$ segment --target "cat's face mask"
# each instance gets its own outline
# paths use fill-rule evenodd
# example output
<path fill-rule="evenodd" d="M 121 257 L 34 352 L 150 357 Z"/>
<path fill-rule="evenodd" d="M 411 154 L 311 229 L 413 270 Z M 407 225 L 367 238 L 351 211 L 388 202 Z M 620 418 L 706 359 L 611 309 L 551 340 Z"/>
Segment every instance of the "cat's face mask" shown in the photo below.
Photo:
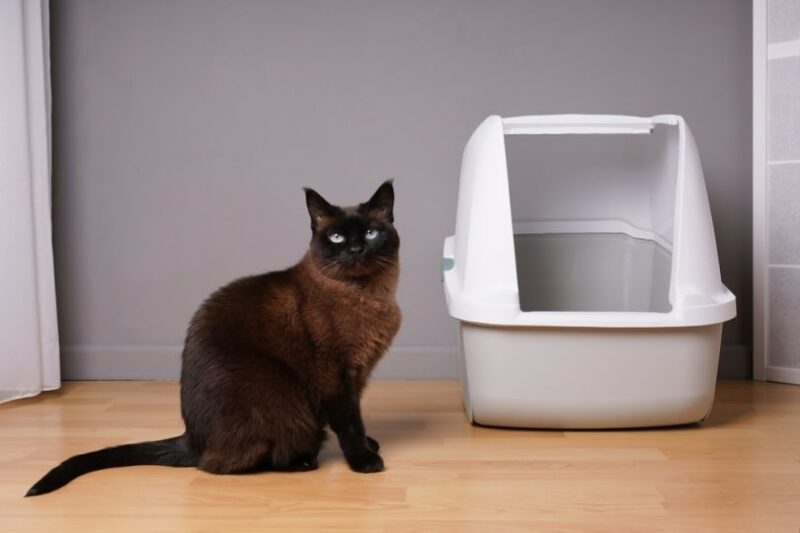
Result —
<path fill-rule="evenodd" d="M 306 188 L 306 202 L 311 220 L 312 238 L 310 246 L 311 256 L 319 268 L 328 275 L 338 278 L 361 277 L 376 274 L 390 266 L 396 264 L 399 245 L 399 238 L 393 224 L 394 189 L 391 181 L 384 182 L 368 201 L 353 207 L 340 207 L 332 205 L 314 190 Z"/>

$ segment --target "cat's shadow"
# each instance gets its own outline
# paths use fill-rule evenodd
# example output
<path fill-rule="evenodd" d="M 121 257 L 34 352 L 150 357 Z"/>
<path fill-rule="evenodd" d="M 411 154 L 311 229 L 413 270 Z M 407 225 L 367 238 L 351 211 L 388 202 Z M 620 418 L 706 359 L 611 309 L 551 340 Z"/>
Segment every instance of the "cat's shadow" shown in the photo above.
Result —
<path fill-rule="evenodd" d="M 393 417 L 389 419 L 369 420 L 365 422 L 367 434 L 379 442 L 381 455 L 405 442 L 422 439 L 430 430 L 426 421 L 420 417 L 407 416 L 405 417 Z M 321 465 L 329 461 L 342 461 L 342 452 L 339 446 L 336 435 L 330 429 L 326 429 L 327 439 L 317 459 Z"/>

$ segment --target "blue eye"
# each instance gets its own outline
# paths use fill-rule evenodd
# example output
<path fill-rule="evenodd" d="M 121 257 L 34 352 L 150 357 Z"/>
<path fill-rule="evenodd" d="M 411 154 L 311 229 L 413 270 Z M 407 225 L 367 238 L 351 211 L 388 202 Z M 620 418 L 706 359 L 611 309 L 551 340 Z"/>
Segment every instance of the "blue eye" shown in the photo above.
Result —
<path fill-rule="evenodd" d="M 367 240 L 371 240 L 375 239 L 378 235 L 379 231 L 374 229 L 370 229 L 366 231 L 365 237 Z"/>
<path fill-rule="evenodd" d="M 345 240 L 344 236 L 338 233 L 333 233 L 328 235 L 329 240 L 333 243 L 338 244 L 342 243 Z"/>

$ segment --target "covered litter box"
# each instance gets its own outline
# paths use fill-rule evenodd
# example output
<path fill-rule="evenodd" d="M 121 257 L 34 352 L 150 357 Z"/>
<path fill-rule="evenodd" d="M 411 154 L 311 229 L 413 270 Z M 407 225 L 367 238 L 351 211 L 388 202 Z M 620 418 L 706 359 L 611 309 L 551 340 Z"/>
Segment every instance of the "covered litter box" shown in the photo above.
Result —
<path fill-rule="evenodd" d="M 449 313 L 459 322 L 464 404 L 470 421 L 487 425 L 546 428 L 616 428 L 684 424 L 704 420 L 712 407 L 723 322 L 735 317 L 735 296 L 721 283 L 715 238 L 699 156 L 692 134 L 681 116 L 548 115 L 505 118 L 490 116 L 478 127 L 466 145 L 462 162 L 455 233 L 444 242 L 443 279 Z"/>

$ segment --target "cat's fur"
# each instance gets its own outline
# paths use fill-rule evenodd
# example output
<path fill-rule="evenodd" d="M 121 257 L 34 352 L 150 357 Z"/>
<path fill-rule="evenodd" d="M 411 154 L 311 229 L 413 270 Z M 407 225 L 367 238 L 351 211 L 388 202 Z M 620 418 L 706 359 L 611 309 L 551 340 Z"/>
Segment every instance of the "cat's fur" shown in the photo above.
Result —
<path fill-rule="evenodd" d="M 211 473 L 226 474 L 266 470 L 310 470 L 316 468 L 326 424 L 335 432 L 350 468 L 358 472 L 376 472 L 384 469 L 377 442 L 366 435 L 360 411 L 360 397 L 371 372 L 392 341 L 402 319 L 394 295 L 397 282 L 399 238 L 393 226 L 394 191 L 391 182 L 383 183 L 368 202 L 349 208 L 334 207 L 313 190 L 306 189 L 306 202 L 311 219 L 312 237 L 308 252 L 299 263 L 289 269 L 240 279 L 218 290 L 203 303 L 192 319 L 185 342 L 181 380 L 181 407 L 186 429 L 184 435 L 164 440 L 118 446 L 72 457 L 53 469 L 30 489 L 28 496 L 51 492 L 86 472 L 105 468 L 144 464 L 194 466 Z M 344 242 L 336 244 L 331 237 L 334 233 L 344 237 Z M 367 230 L 377 230 L 377 236 L 367 240 Z"/>

